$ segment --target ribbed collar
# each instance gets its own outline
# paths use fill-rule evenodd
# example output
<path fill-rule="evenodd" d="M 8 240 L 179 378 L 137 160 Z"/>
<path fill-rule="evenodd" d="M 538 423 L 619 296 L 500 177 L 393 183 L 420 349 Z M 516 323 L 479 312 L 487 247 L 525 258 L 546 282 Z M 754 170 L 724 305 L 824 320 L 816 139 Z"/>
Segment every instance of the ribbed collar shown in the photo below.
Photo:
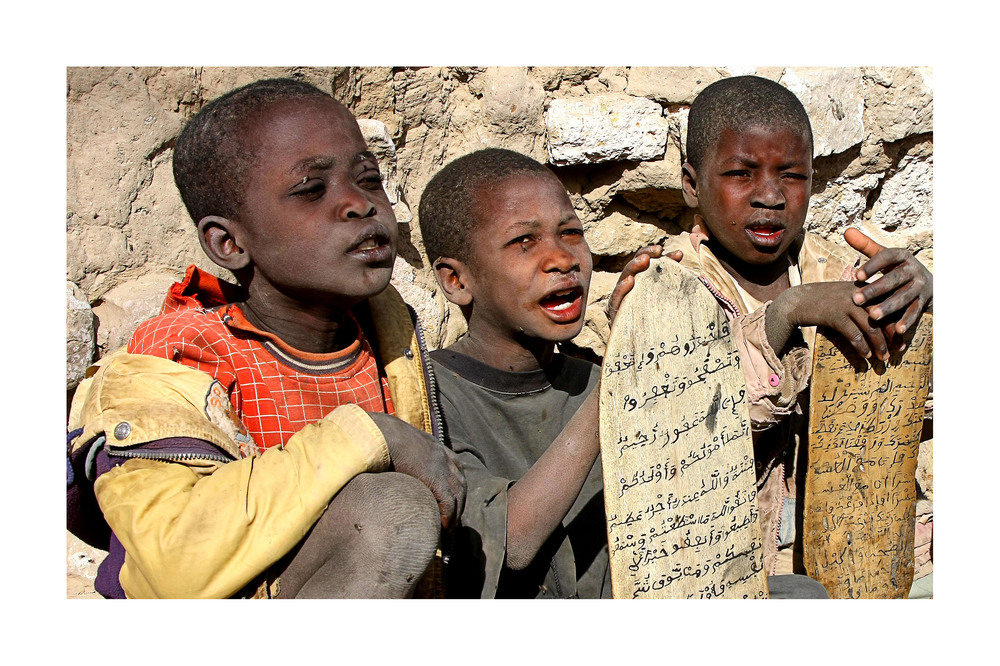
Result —
<path fill-rule="evenodd" d="M 469 381 L 489 391 L 510 395 L 517 395 L 535 393 L 552 387 L 550 377 L 558 375 L 561 371 L 565 358 L 559 354 L 555 355 L 551 364 L 547 368 L 525 372 L 512 372 L 498 369 L 467 356 L 447 349 L 430 352 L 431 358 L 440 365 Z"/>

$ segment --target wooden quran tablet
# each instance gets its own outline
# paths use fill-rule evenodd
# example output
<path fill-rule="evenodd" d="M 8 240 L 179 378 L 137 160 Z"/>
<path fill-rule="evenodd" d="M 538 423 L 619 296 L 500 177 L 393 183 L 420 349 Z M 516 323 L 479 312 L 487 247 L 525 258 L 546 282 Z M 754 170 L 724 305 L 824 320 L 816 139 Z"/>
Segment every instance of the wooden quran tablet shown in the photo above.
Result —
<path fill-rule="evenodd" d="M 602 368 L 600 433 L 613 594 L 617 598 L 764 598 L 768 596 L 755 488 L 755 475 L 745 379 L 725 315 L 710 292 L 695 276 L 668 258 L 654 260 L 648 270 L 636 276 L 635 287 L 625 298 L 614 323 Z"/>
<path fill-rule="evenodd" d="M 932 347 L 932 317 L 926 313 L 912 334 L 905 352 L 892 354 L 888 363 L 866 361 L 843 341 L 817 332 L 810 397 L 807 465 L 803 514 L 803 559 L 808 575 L 822 583 L 832 598 L 905 598 L 912 584 L 916 493 L 915 473 L 920 436 L 931 377 Z"/>

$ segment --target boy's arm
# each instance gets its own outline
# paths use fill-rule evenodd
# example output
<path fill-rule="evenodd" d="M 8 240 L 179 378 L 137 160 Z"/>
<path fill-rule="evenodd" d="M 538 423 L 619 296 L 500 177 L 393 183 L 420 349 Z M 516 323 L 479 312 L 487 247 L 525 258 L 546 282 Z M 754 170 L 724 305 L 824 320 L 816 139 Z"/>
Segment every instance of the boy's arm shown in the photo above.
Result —
<path fill-rule="evenodd" d="M 94 488 L 105 518 L 128 553 L 119 578 L 129 597 L 184 598 L 223 598 L 231 596 L 288 552 L 305 536 L 335 494 L 360 472 L 384 470 L 383 465 L 370 460 L 348 431 L 354 427 L 369 428 L 359 407 L 353 415 L 336 413 L 294 435 L 283 449 L 270 449 L 259 456 L 217 465 L 184 464 L 142 459 L 132 460 L 100 476 Z"/>
<path fill-rule="evenodd" d="M 530 564 L 544 543 L 562 521 L 575 501 L 600 451 L 599 426 L 600 391 L 598 384 L 536 463 L 508 490 L 506 562 L 510 569 L 523 569 Z M 648 268 L 651 258 L 659 257 L 662 251 L 661 246 L 651 246 L 639 250 L 631 261 L 625 266 L 609 302 L 609 322 L 613 321 L 622 300 L 634 284 L 634 276 Z M 679 261 L 680 251 L 667 256 Z"/>
<path fill-rule="evenodd" d="M 855 350 L 866 359 L 873 355 L 881 359 L 888 359 L 889 352 L 885 333 L 878 324 L 871 319 L 867 311 L 854 303 L 853 297 L 857 289 L 852 282 L 818 282 L 791 287 L 776 297 L 770 306 L 765 324 L 768 342 L 779 354 L 783 352 L 792 334 L 797 328 L 805 326 L 821 326 L 835 331 L 842 335 Z"/>
<path fill-rule="evenodd" d="M 770 344 L 767 334 L 767 325 L 773 318 L 770 312 L 774 302 L 768 302 L 753 312 L 735 317 L 730 321 L 748 391 L 749 413 L 752 429 L 756 432 L 770 428 L 798 409 L 798 396 L 808 386 L 812 363 L 811 353 L 801 335 L 794 328 L 789 331 L 790 338 L 781 354 Z"/>
<path fill-rule="evenodd" d="M 866 358 L 888 359 L 890 347 L 903 349 L 902 334 L 916 324 L 923 311 L 930 305 L 932 297 L 932 275 L 907 250 L 883 248 L 855 228 L 844 233 L 848 244 L 872 259 L 856 271 L 855 276 L 860 282 L 880 271 L 884 275 L 873 283 L 859 287 L 849 282 L 820 282 L 791 287 L 773 300 L 766 324 L 768 341 L 775 350 L 783 350 L 793 331 L 800 326 L 822 326 L 839 332 L 857 352 Z"/>

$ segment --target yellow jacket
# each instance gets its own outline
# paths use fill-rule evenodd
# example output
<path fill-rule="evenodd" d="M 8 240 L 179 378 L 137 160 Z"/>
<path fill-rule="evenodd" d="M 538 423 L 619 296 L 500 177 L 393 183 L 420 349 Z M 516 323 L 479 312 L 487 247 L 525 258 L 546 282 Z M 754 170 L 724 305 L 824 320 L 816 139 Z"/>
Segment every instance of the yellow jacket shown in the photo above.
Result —
<path fill-rule="evenodd" d="M 161 358 L 117 352 L 104 358 L 77 390 L 70 416 L 70 429 L 86 429 L 71 445 L 76 448 L 104 433 L 108 455 L 129 457 L 128 461 L 99 476 L 94 487 L 103 514 L 127 553 L 118 579 L 129 598 L 227 598 L 237 593 L 293 548 L 303 538 L 337 492 L 358 473 L 385 471 L 391 463 L 384 437 L 367 414 L 355 405 L 344 405 L 293 435 L 283 447 L 247 453 L 245 431 L 234 416 L 225 393 L 211 375 Z M 391 286 L 369 301 L 380 363 L 385 370 L 397 416 L 422 430 L 438 434 L 425 367 L 425 352 L 404 302 Z M 170 436 L 204 440 L 219 448 L 219 456 L 203 455 L 187 459 L 168 459 L 135 448 Z"/>

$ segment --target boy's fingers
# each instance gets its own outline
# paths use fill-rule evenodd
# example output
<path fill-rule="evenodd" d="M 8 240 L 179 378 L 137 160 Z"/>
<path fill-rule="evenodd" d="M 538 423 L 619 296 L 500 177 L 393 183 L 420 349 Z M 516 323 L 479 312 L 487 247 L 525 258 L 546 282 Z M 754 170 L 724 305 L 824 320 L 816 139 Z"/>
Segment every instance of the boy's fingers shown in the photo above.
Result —
<path fill-rule="evenodd" d="M 895 325 L 896 334 L 901 336 L 907 331 L 913 328 L 918 323 L 923 311 L 923 305 L 918 301 L 914 301 L 909 306 L 903 316 Z"/>
<path fill-rule="evenodd" d="M 655 244 L 653 245 L 646 246 L 637 251 L 636 255 L 643 254 L 647 254 L 653 257 L 657 258 L 661 256 L 663 249 L 661 245 Z"/>
<path fill-rule="evenodd" d="M 880 272 L 884 275 L 903 269 L 912 269 L 912 266 L 907 266 L 913 255 L 903 248 L 885 248 L 861 266 L 856 273 L 856 279 L 863 281 Z M 908 274 L 912 275 L 914 271 L 910 270 Z"/>
<path fill-rule="evenodd" d="M 888 345 L 885 334 L 879 326 L 869 318 L 867 314 L 863 310 L 861 319 L 858 323 L 864 336 L 867 341 L 867 346 L 876 357 L 882 360 L 886 360 L 889 356 Z"/>
<path fill-rule="evenodd" d="M 845 241 L 853 248 L 871 258 L 884 248 L 859 230 L 854 228 L 849 228 L 844 233 Z"/>
<path fill-rule="evenodd" d="M 902 271 L 889 271 L 877 280 L 869 284 L 862 285 L 853 295 L 852 299 L 855 304 L 860 306 L 891 294 L 902 288 L 913 279 Z M 883 307 L 883 311 L 887 313 L 893 311 Z M 895 307 L 902 307 L 904 303 L 897 303 Z"/>
<path fill-rule="evenodd" d="M 669 258 L 679 263 L 683 257 L 683 252 L 680 250 L 675 250 L 665 255 Z"/>

